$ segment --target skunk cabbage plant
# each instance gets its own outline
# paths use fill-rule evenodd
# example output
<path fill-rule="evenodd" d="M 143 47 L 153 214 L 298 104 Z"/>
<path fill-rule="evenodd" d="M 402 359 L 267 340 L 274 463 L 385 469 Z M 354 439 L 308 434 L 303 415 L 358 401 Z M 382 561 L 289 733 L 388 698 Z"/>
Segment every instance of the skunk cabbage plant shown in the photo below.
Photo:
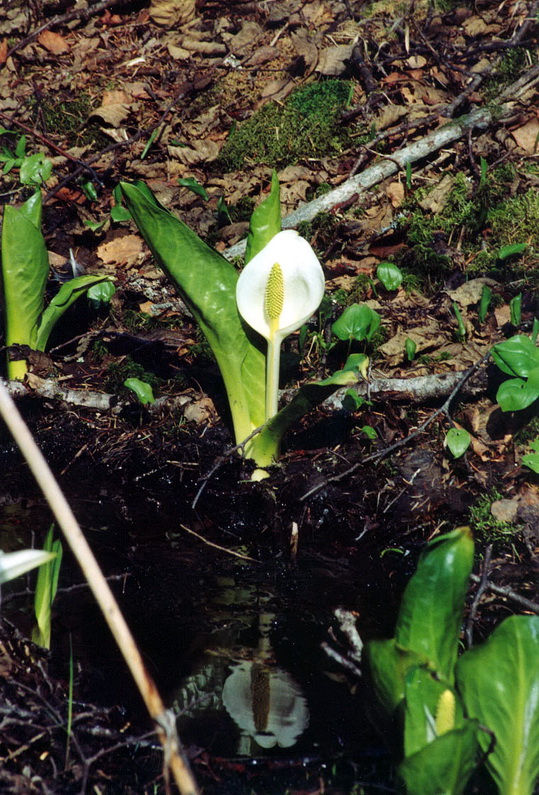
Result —
<path fill-rule="evenodd" d="M 44 305 L 45 289 L 49 272 L 48 254 L 41 230 L 42 202 L 40 192 L 36 192 L 18 209 L 8 205 L 4 208 L 1 243 L 1 294 L 3 306 L 6 337 L 5 341 L 6 347 L 17 345 L 27 346 L 33 350 L 44 351 L 50 334 L 56 323 L 70 306 L 93 286 L 110 278 L 106 276 L 86 275 L 77 277 L 63 284 L 48 306 Z M 8 378 L 23 380 L 27 370 L 27 364 L 24 357 L 16 360 L 8 359 L 7 368 Z"/>
<path fill-rule="evenodd" d="M 322 382 L 305 384 L 289 404 L 277 412 L 279 352 L 283 338 L 306 322 L 316 310 L 323 296 L 324 282 L 322 269 L 311 247 L 293 231 L 281 232 L 279 181 L 274 173 L 270 194 L 255 210 L 251 218 L 246 251 L 246 265 L 240 277 L 233 265 L 199 238 L 192 230 L 163 207 L 144 183 L 121 184 L 127 207 L 160 266 L 171 279 L 206 337 L 220 369 L 228 399 L 237 444 L 242 445 L 245 456 L 253 459 L 261 469 L 271 464 L 278 456 L 281 438 L 291 423 L 324 400 L 340 386 L 350 386 L 358 380 L 358 355 L 350 357 L 342 370 Z"/>

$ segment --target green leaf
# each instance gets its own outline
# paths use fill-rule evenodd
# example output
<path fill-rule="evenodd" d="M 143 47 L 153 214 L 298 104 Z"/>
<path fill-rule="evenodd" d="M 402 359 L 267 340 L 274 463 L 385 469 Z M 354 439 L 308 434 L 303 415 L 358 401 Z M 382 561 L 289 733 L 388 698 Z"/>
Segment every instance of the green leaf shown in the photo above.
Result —
<path fill-rule="evenodd" d="M 90 287 L 87 292 L 87 297 L 94 307 L 97 308 L 103 304 L 108 304 L 116 292 L 116 288 L 112 281 L 104 279 Z"/>
<path fill-rule="evenodd" d="M 452 684 L 458 648 L 464 604 L 473 563 L 474 545 L 470 529 L 462 527 L 429 542 L 421 556 L 416 570 L 405 590 L 399 612 L 395 634 L 396 643 L 403 649 L 412 651 L 425 658 L 439 674 Z"/>
<path fill-rule="evenodd" d="M 227 391 L 237 443 L 241 442 L 256 428 L 265 422 L 265 356 L 251 340 L 250 333 L 244 328 L 236 306 L 235 292 L 238 275 L 232 264 L 212 249 L 181 221 L 160 206 L 147 187 L 122 183 L 121 187 L 129 210 L 158 263 L 172 280 L 206 337 L 216 357 Z"/>
<path fill-rule="evenodd" d="M 376 271 L 376 276 L 387 290 L 397 290 L 403 282 L 403 274 L 398 266 L 390 262 L 384 262 L 379 264 Z"/>
<path fill-rule="evenodd" d="M 112 206 L 110 213 L 111 218 L 114 222 L 118 223 L 130 220 L 132 216 L 128 209 L 119 204 L 117 204 Z"/>
<path fill-rule="evenodd" d="M 492 291 L 487 285 L 483 285 L 479 306 L 478 313 L 478 319 L 481 324 L 485 322 L 486 316 L 491 302 L 492 296 Z"/>
<path fill-rule="evenodd" d="M 52 171 L 52 162 L 45 157 L 43 153 L 37 153 L 24 158 L 21 164 L 19 177 L 20 181 L 23 185 L 40 185 L 50 178 Z"/>
<path fill-rule="evenodd" d="M 423 657 L 411 651 L 402 649 L 396 644 L 395 638 L 383 640 L 371 640 L 366 645 L 366 657 L 376 696 L 388 714 L 392 715 L 404 699 L 405 695 L 405 683 L 407 675 L 413 668 L 417 667 L 425 662 Z"/>
<path fill-rule="evenodd" d="M 94 183 L 90 180 L 86 180 L 82 185 L 82 189 L 86 197 L 91 201 L 97 201 L 99 197 L 96 189 Z"/>
<path fill-rule="evenodd" d="M 522 464 L 526 466 L 539 475 L 539 440 L 534 441 L 530 442 L 530 447 L 534 452 L 527 454 L 522 457 Z"/>
<path fill-rule="evenodd" d="M 532 795 L 539 773 L 539 616 L 510 616 L 502 622 L 485 643 L 466 652 L 459 660 L 456 671 L 458 687 L 462 695 L 467 713 L 494 732 L 496 739 L 495 747 L 487 758 L 487 767 L 494 779 L 501 795 Z M 490 737 L 481 735 L 480 741 L 484 751 L 490 746 Z"/>
<path fill-rule="evenodd" d="M 355 412 L 368 402 L 365 398 L 359 395 L 358 392 L 352 389 L 348 389 L 345 393 L 342 404 L 344 409 L 351 412 Z"/>
<path fill-rule="evenodd" d="M 522 312 L 521 308 L 522 304 L 522 293 L 520 293 L 515 296 L 511 300 L 509 305 L 510 309 L 510 320 L 511 324 L 515 326 L 519 326 L 521 322 L 522 316 Z"/>
<path fill-rule="evenodd" d="M 523 378 L 527 378 L 532 370 L 539 367 L 539 350 L 535 345 L 530 338 L 524 335 L 516 335 L 494 346 L 491 351 L 492 357 L 498 367 L 504 372 L 512 376 Z"/>
<path fill-rule="evenodd" d="M 471 436 L 465 429 L 459 428 L 452 428 L 446 433 L 445 444 L 455 458 L 461 457 L 467 450 L 471 443 Z"/>
<path fill-rule="evenodd" d="M 377 439 L 378 435 L 376 431 L 372 426 L 368 425 L 363 425 L 359 430 L 359 432 L 364 434 L 368 439 L 372 441 Z"/>
<path fill-rule="evenodd" d="M 125 387 L 133 391 L 142 405 L 151 404 L 155 402 L 155 399 L 151 385 L 137 378 L 128 378 L 124 382 Z"/>
<path fill-rule="evenodd" d="M 51 630 L 51 615 L 52 605 L 57 591 L 59 575 L 63 553 L 62 543 L 59 539 L 53 540 L 54 526 L 51 526 L 47 534 L 44 545 L 44 551 L 53 553 L 54 557 L 39 569 L 34 598 L 34 608 L 37 624 L 32 634 L 32 638 L 35 643 L 46 648 L 50 648 Z"/>
<path fill-rule="evenodd" d="M 190 177 L 188 178 L 182 178 L 178 179 L 178 184 L 183 187 L 187 188 L 197 195 L 201 197 L 206 201 L 210 200 L 209 199 L 209 195 L 205 189 L 195 178 Z"/>
<path fill-rule="evenodd" d="M 404 781 L 408 795 L 462 795 L 475 766 L 478 748 L 477 729 L 473 722 L 467 721 L 462 727 L 443 734 L 414 754 L 405 759 L 398 768 L 399 775 Z"/>
<path fill-rule="evenodd" d="M 510 379 L 502 383 L 497 392 L 496 399 L 499 404 L 502 411 L 517 411 L 525 409 L 536 401 L 539 396 L 539 366 L 530 372 L 527 380 L 519 379 Z"/>
<path fill-rule="evenodd" d="M 63 284 L 58 292 L 51 301 L 43 313 L 39 326 L 34 348 L 40 351 L 44 351 L 46 347 L 50 334 L 58 321 L 69 307 L 80 297 L 86 293 L 91 286 L 110 280 L 110 276 L 84 275 L 75 278 Z"/>
<path fill-rule="evenodd" d="M 365 304 L 351 304 L 335 322 L 332 327 L 333 333 L 341 340 L 366 340 L 370 341 L 380 326 L 381 319 L 377 312 L 373 310 Z"/>
<path fill-rule="evenodd" d="M 269 241 L 281 230 L 280 188 L 277 173 L 273 170 L 270 194 L 256 207 L 251 217 L 246 247 L 245 265 L 264 248 Z"/>
<path fill-rule="evenodd" d="M 18 210 L 8 204 L 4 210 L 1 247 L 3 301 L 6 332 L 5 339 L 6 346 L 18 344 L 35 348 L 37 337 L 39 319 L 43 310 L 45 288 L 49 270 L 48 254 L 40 228 L 41 214 L 41 193 L 36 193 Z M 18 362 L 8 361 L 8 378 L 23 378 L 26 371 L 26 363 L 22 360 Z"/>
<path fill-rule="evenodd" d="M 503 246 L 499 249 L 498 254 L 498 259 L 504 260 L 511 256 L 522 253 L 527 247 L 527 243 L 517 243 Z"/>
<path fill-rule="evenodd" d="M 405 351 L 407 359 L 410 363 L 414 360 L 417 349 L 417 344 L 410 338 L 406 338 L 405 343 Z"/>

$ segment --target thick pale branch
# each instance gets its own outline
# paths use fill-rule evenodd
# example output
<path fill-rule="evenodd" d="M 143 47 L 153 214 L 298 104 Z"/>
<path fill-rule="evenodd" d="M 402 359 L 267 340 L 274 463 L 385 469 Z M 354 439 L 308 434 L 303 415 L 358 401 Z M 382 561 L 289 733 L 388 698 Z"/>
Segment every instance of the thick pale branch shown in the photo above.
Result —
<path fill-rule="evenodd" d="M 394 174 L 408 164 L 412 165 L 462 138 L 472 129 L 487 129 L 492 123 L 502 121 L 513 112 L 513 100 L 527 90 L 539 80 L 539 65 L 529 70 L 525 75 L 505 90 L 499 99 L 506 103 L 493 109 L 489 107 L 477 109 L 446 124 L 419 140 L 392 153 L 390 159 L 385 159 L 349 179 L 335 189 L 299 208 L 283 219 L 283 229 L 296 228 L 300 222 L 310 221 L 323 212 L 327 212 L 351 199 L 357 194 L 358 200 L 368 190 Z M 223 252 L 228 259 L 243 255 L 247 241 L 243 240 Z"/>

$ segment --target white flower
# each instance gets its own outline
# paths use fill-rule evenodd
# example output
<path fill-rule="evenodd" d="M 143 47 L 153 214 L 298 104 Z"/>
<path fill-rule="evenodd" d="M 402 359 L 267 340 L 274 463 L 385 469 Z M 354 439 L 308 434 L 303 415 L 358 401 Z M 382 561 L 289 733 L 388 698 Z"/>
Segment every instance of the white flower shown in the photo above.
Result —
<path fill-rule="evenodd" d="M 287 335 L 300 328 L 312 315 L 321 303 L 325 286 L 323 270 L 311 246 L 292 229 L 278 233 L 245 267 L 238 280 L 236 294 L 238 310 L 248 324 L 268 341 L 266 395 L 266 419 L 272 417 L 277 411 L 280 344 Z"/>
<path fill-rule="evenodd" d="M 55 554 L 41 550 L 27 549 L 9 553 L 6 553 L 0 550 L 0 584 L 4 583 L 17 577 L 25 573 L 35 567 L 47 562 L 56 556 Z"/>

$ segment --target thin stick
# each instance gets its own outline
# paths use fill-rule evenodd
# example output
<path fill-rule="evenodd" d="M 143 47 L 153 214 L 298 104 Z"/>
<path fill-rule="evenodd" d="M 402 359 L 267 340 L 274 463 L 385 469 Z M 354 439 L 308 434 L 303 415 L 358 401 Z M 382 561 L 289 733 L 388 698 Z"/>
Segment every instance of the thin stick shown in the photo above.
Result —
<path fill-rule="evenodd" d="M 129 668 L 149 712 L 156 723 L 156 730 L 164 749 L 165 761 L 169 766 L 182 795 L 198 795 L 198 790 L 177 736 L 173 717 L 165 708 L 154 682 L 147 671 L 137 646 L 108 584 L 88 544 L 70 507 L 47 463 L 6 389 L 4 382 L 0 378 L 0 413 L 26 460 L 87 580 Z"/>

